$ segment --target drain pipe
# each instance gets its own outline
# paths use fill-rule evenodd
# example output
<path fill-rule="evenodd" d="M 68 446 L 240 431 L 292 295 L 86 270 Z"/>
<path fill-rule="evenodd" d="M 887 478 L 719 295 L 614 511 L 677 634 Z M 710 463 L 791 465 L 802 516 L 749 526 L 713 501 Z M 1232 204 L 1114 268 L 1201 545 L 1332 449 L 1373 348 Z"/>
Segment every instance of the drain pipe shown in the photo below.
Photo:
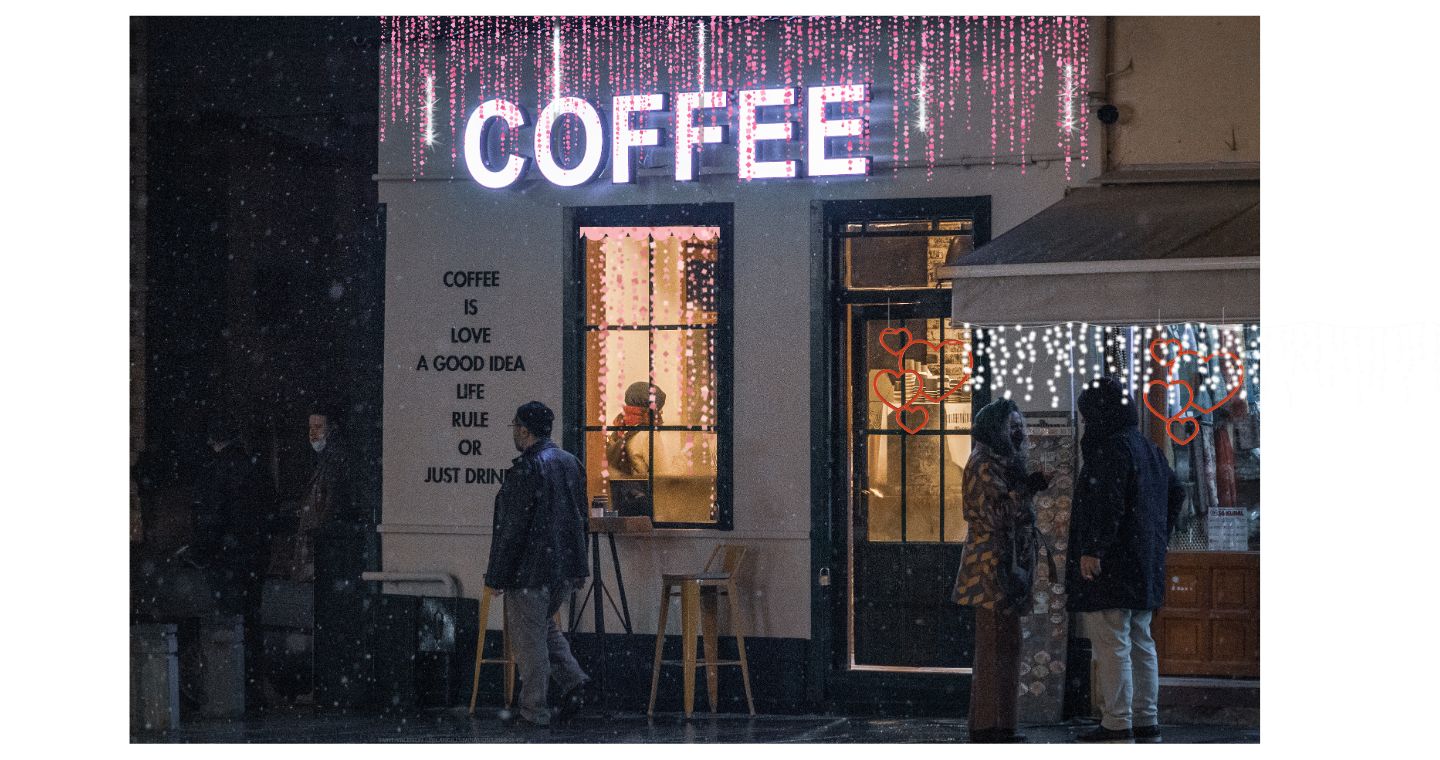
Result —
<path fill-rule="evenodd" d="M 362 573 L 361 577 L 363 581 L 384 582 L 403 582 L 438 583 L 444 585 L 449 596 L 457 599 L 460 595 L 459 583 L 456 578 L 451 574 L 440 572 L 367 572 Z"/>

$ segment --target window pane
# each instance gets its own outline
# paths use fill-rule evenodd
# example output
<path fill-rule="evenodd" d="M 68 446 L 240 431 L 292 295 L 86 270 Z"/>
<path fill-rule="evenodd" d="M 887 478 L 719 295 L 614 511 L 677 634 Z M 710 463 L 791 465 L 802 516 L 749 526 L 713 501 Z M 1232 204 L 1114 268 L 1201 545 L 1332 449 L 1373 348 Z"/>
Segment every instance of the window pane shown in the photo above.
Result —
<path fill-rule="evenodd" d="M 1150 388 L 1145 409 L 1140 410 L 1142 427 L 1167 455 L 1187 494 L 1171 543 L 1171 549 L 1190 551 L 1242 551 L 1259 549 L 1260 474 L 1258 368 L 1259 326 L 1175 324 L 1149 336 L 1138 330 L 1132 341 L 1136 389 Z M 1196 352 L 1180 355 L 1168 380 L 1185 382 L 1194 392 L 1194 402 L 1180 385 L 1149 385 L 1166 380 L 1167 370 L 1148 355 L 1149 342 L 1157 338 L 1178 340 L 1180 349 Z M 1194 422 L 1167 422 L 1150 409 L 1172 417 L 1193 418 Z M 1197 359 L 1215 357 L 1201 364 Z"/>
<path fill-rule="evenodd" d="M 964 434 L 950 434 L 943 437 L 944 447 L 943 457 L 945 469 L 944 508 L 945 512 L 944 541 L 956 543 L 963 542 L 969 531 L 964 516 L 963 481 L 964 471 L 971 452 L 971 436 Z"/>
<path fill-rule="evenodd" d="M 714 331 L 709 329 L 691 330 L 652 330 L 654 374 L 651 381 L 666 395 L 662 412 L 663 425 L 682 426 L 714 426 L 717 422 L 715 355 Z"/>
<path fill-rule="evenodd" d="M 940 466 L 940 437 L 931 435 L 916 436 L 906 435 L 904 439 L 906 448 L 905 470 L 906 516 L 905 538 L 907 542 L 934 542 L 939 540 L 940 492 L 939 474 Z"/>
<path fill-rule="evenodd" d="M 931 222 L 927 220 L 910 220 L 906 221 L 871 222 L 867 226 L 867 232 L 928 232 L 931 228 Z"/>
<path fill-rule="evenodd" d="M 587 378 L 585 391 L 587 413 L 583 423 L 588 426 L 616 425 L 623 416 L 625 393 L 630 384 L 646 381 L 649 376 L 649 330 L 597 330 L 586 332 L 586 346 Z"/>
<path fill-rule="evenodd" d="M 647 236 L 624 235 L 618 230 L 599 239 L 595 239 L 602 228 L 589 228 L 586 240 L 586 285 L 585 290 L 587 323 L 596 325 L 615 324 L 635 325 L 649 323 L 649 244 Z"/>
<path fill-rule="evenodd" d="M 653 324 L 683 325 L 712 324 L 717 320 L 717 296 L 716 285 L 718 242 L 718 230 L 704 227 L 701 232 L 710 231 L 711 240 L 703 241 L 695 234 L 683 239 L 678 234 L 655 238 Z"/>
<path fill-rule="evenodd" d="M 908 411 L 904 420 L 909 426 L 939 429 L 939 418 L 932 404 L 919 395 L 922 388 L 933 395 L 939 392 L 938 353 L 935 357 L 935 372 L 925 365 L 926 347 L 917 344 L 905 350 L 906 334 L 898 331 L 907 329 L 909 339 L 927 340 L 927 319 L 910 319 L 887 322 L 871 321 L 866 324 L 864 351 L 867 373 L 865 388 L 868 412 L 866 421 L 868 429 L 895 430 L 900 428 L 895 418 L 898 409 L 909 404 L 912 408 L 929 407 L 923 412 Z"/>
<path fill-rule="evenodd" d="M 900 460 L 904 437 L 893 435 L 870 435 L 865 436 L 868 488 L 862 496 L 866 510 L 867 540 L 874 542 L 897 542 L 902 540 L 901 525 L 901 473 Z"/>
<path fill-rule="evenodd" d="M 654 434 L 654 518 L 656 522 L 712 523 L 718 520 L 716 482 L 718 454 L 718 438 L 716 434 L 684 431 L 660 431 Z"/>
<path fill-rule="evenodd" d="M 973 239 L 970 235 L 928 235 L 848 238 L 843 241 L 847 273 L 847 288 L 921 288 L 937 286 L 936 269 L 945 263 L 950 244 L 958 238 L 962 250 L 967 252 L 973 248 Z"/>

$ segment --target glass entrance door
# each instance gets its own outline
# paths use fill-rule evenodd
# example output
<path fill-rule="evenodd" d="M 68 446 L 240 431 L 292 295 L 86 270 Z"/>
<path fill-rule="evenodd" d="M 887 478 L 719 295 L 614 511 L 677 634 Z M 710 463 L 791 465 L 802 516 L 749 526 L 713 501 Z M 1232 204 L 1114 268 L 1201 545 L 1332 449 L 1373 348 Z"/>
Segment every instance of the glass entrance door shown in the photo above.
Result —
<path fill-rule="evenodd" d="M 949 599 L 967 528 L 963 514 L 962 475 L 970 453 L 971 392 L 967 383 L 973 367 L 969 331 L 948 326 L 948 303 L 903 305 L 852 305 L 848 307 L 850 495 L 848 640 L 850 668 L 858 670 L 969 670 L 973 641 L 973 615 Z"/>

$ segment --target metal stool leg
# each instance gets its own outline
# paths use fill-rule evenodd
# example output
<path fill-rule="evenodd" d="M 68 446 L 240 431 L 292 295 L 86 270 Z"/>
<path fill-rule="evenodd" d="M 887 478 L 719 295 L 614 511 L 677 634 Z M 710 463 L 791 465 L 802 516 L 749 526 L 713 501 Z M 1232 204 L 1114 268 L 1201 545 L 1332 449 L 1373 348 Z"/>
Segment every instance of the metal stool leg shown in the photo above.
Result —
<path fill-rule="evenodd" d="M 687 718 L 693 715 L 696 657 L 699 610 L 699 589 L 698 582 L 688 580 L 681 583 L 682 612 L 684 711 Z"/>
<path fill-rule="evenodd" d="M 657 630 L 651 689 L 647 714 L 653 716 L 658 689 L 665 633 L 671 594 L 671 586 L 663 583 Z"/>
<path fill-rule="evenodd" d="M 508 598 L 502 598 L 503 638 L 503 647 L 505 663 L 505 705 L 507 710 L 511 708 L 514 699 L 516 666 L 512 643 L 509 633 Z"/>
<path fill-rule="evenodd" d="M 480 673 L 484 658 L 483 651 L 488 625 L 488 616 L 492 594 L 490 588 L 485 587 L 481 595 L 479 611 L 479 624 L 475 657 L 475 663 L 472 684 L 472 692 L 469 703 L 468 714 L 473 716 L 477 702 Z"/>
<path fill-rule="evenodd" d="M 753 702 L 743 631 L 743 623 L 739 609 L 738 596 L 734 583 L 731 581 L 727 583 L 727 595 L 729 599 L 731 610 L 732 626 L 735 630 L 742 674 L 742 679 L 746 695 L 747 704 L 751 717 L 756 714 Z"/>
<path fill-rule="evenodd" d="M 701 589 L 701 628 L 704 644 L 705 667 L 707 682 L 707 692 L 711 713 L 718 713 L 718 622 L 717 618 L 719 589 L 713 588 Z"/>

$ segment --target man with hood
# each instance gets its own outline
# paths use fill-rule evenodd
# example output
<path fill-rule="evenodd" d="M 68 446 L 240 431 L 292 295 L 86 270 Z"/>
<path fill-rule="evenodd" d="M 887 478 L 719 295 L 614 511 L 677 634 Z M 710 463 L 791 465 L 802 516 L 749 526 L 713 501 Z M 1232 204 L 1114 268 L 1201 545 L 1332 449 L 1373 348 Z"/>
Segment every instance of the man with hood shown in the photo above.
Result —
<path fill-rule="evenodd" d="M 1140 433 L 1135 407 L 1117 380 L 1103 376 L 1080 394 L 1077 404 L 1085 425 L 1081 445 L 1083 459 L 1073 500 L 1067 566 L 1067 608 L 1078 614 L 1083 633 L 1091 642 L 1103 712 L 1101 726 L 1078 737 L 1081 741 L 1159 741 L 1158 712 L 1158 660 L 1150 629 L 1153 612 L 1163 604 L 1167 543 L 1184 500 L 1184 491 L 1161 451 Z"/>

